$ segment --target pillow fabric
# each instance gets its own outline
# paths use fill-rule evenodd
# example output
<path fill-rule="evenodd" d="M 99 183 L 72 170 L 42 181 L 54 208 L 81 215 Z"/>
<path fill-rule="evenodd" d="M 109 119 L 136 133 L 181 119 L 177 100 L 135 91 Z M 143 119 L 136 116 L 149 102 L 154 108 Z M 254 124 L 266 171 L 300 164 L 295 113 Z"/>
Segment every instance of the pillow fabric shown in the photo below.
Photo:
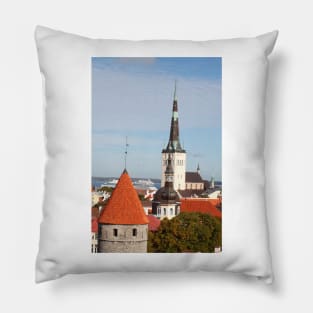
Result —
<path fill-rule="evenodd" d="M 45 174 L 45 190 L 40 238 L 40 245 L 36 263 L 36 283 L 58 278 L 68 274 L 113 271 L 224 271 L 240 273 L 257 277 L 268 283 L 272 282 L 272 273 L 265 205 L 264 180 L 264 113 L 269 55 L 272 51 L 277 37 L 277 31 L 252 38 L 205 41 L 150 40 L 140 41 L 90 39 L 38 26 L 35 35 L 44 87 L 47 159 Z M 177 91 L 172 104 L 162 113 L 157 86 L 151 94 L 156 108 L 147 107 L 152 112 L 146 126 L 153 125 L 156 115 L 164 113 L 168 125 L 167 117 L 173 110 L 170 139 L 168 145 L 160 148 L 158 158 L 163 157 L 162 177 L 164 181 L 153 196 L 152 211 L 142 213 L 143 202 L 138 201 L 131 183 L 132 165 L 120 165 L 120 178 L 109 200 L 101 207 L 91 204 L 92 167 L 93 157 L 93 137 L 98 107 L 94 107 L 97 78 L 93 68 L 105 68 L 110 65 L 102 91 L 104 111 L 99 124 L 106 125 L 115 124 L 117 131 L 121 120 L 129 120 L 137 125 L 137 119 L 130 112 L 136 108 L 135 99 L 130 99 L 128 107 L 123 100 L 130 93 L 131 80 L 116 78 L 116 73 L 126 66 L 130 76 L 141 66 L 140 59 L 157 63 L 154 68 L 176 64 Z M 185 150 L 178 136 L 177 100 L 180 106 L 181 76 L 206 72 L 220 83 L 220 100 L 221 135 L 222 201 L 221 193 L 214 199 L 200 199 L 199 193 L 193 197 L 181 189 L 189 189 L 187 172 L 176 176 L 176 157 L 182 155 L 181 167 L 186 154 L 190 163 L 191 151 Z M 195 253 L 187 241 L 179 247 L 181 253 L 164 253 L 178 251 L 170 249 L 170 240 L 165 239 L 159 243 L 168 245 L 162 253 L 137 253 L 151 249 L 150 232 L 157 225 L 170 225 L 171 218 L 161 218 L 163 213 L 176 215 L 174 221 L 188 217 L 188 211 L 197 212 L 197 205 L 190 205 L 193 201 L 203 201 L 208 211 L 198 212 L 215 216 L 210 223 L 220 223 L 222 213 L 222 247 L 213 246 L 215 253 Z M 90 206 L 99 210 L 93 217 L 95 232 L 99 232 L 98 252 L 119 252 L 115 253 L 91 253 Z M 213 76 L 215 69 L 205 66 L 211 62 L 218 62 L 221 76 L 217 78 Z M 196 144 L 195 137 L 189 137 L 185 126 L 186 141 Z M 207 181 L 202 180 L 198 188 L 205 190 Z M 206 120 L 199 111 L 199 125 Z M 109 97 L 116 86 L 117 97 Z M 169 206 L 161 208 L 165 196 Z M 182 178 L 184 187 L 174 185 Z M 206 217 L 200 216 L 199 230 Z M 209 189 L 218 190 L 211 180 Z M 140 101 L 150 101 L 146 94 Z M 182 105 L 182 114 L 189 109 Z M 122 159 L 124 152 L 122 144 L 120 153 Z M 141 164 L 143 169 L 149 164 Z M 177 241 L 178 235 L 171 238 Z M 209 141 L 202 144 L 210 146 Z M 138 60 L 134 64 L 128 61 Z"/>

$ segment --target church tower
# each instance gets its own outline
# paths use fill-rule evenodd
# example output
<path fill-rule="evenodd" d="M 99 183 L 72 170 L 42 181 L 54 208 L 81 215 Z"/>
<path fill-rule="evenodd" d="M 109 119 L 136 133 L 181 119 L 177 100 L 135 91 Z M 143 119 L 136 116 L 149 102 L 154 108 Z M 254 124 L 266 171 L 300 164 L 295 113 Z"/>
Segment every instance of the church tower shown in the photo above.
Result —
<path fill-rule="evenodd" d="M 174 172 L 171 157 L 168 158 L 165 173 L 165 185 L 158 190 L 155 194 L 152 203 L 152 213 L 160 219 L 166 218 L 170 219 L 176 216 L 180 213 L 180 201 L 178 193 L 174 189 L 173 182 Z"/>
<path fill-rule="evenodd" d="M 186 155 L 186 151 L 182 147 L 180 142 L 179 133 L 178 105 L 176 91 L 176 81 L 175 84 L 173 104 L 171 124 L 169 141 L 165 149 L 162 150 L 162 172 L 161 187 L 165 186 L 165 173 L 167 166 L 169 158 L 172 162 L 173 174 L 173 186 L 175 190 L 185 190 Z"/>
<path fill-rule="evenodd" d="M 107 204 L 100 214 L 98 221 L 98 252 L 105 252 L 110 253 L 114 252 L 123 253 L 147 253 L 148 225 L 149 222 L 130 177 L 125 169 L 120 178 Z"/>

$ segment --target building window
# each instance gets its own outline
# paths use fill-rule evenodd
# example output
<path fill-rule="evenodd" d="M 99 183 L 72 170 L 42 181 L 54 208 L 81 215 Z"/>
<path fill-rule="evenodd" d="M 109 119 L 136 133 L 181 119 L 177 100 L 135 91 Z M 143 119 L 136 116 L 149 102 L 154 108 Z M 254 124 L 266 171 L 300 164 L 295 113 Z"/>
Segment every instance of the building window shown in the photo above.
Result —
<path fill-rule="evenodd" d="M 118 235 L 118 229 L 113 229 L 113 234 L 116 238 Z"/>
<path fill-rule="evenodd" d="M 158 214 L 160 217 L 161 213 L 161 208 L 158 208 Z"/>
<path fill-rule="evenodd" d="M 173 215 L 173 208 L 170 208 L 170 215 Z"/>
<path fill-rule="evenodd" d="M 166 215 L 166 208 L 164 208 L 163 211 L 164 211 L 164 215 Z"/>
<path fill-rule="evenodd" d="M 133 236 L 137 236 L 137 229 L 135 227 L 132 231 Z"/>

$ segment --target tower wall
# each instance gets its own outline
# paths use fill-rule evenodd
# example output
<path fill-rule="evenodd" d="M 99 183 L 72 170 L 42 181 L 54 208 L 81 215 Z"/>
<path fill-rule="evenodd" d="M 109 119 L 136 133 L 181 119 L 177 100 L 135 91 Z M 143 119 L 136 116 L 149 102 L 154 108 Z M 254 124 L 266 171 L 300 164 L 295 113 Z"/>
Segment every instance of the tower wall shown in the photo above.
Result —
<path fill-rule="evenodd" d="M 156 212 L 156 216 L 161 220 L 165 218 L 171 219 L 178 215 L 180 212 L 180 206 L 176 203 L 171 204 L 171 203 L 160 203 L 157 205 Z"/>
<path fill-rule="evenodd" d="M 148 228 L 148 224 L 140 225 L 115 225 L 99 224 L 98 245 L 98 252 L 113 253 L 147 253 Z M 133 230 L 136 229 L 136 236 L 133 235 Z M 117 235 L 114 234 L 117 230 Z"/>
<path fill-rule="evenodd" d="M 165 172 L 168 158 L 171 157 L 172 161 L 172 166 L 174 171 L 173 184 L 175 190 L 185 190 L 185 186 L 186 164 L 186 153 L 182 152 L 176 152 L 172 153 L 162 152 L 162 171 L 161 186 L 162 188 L 165 184 Z"/>

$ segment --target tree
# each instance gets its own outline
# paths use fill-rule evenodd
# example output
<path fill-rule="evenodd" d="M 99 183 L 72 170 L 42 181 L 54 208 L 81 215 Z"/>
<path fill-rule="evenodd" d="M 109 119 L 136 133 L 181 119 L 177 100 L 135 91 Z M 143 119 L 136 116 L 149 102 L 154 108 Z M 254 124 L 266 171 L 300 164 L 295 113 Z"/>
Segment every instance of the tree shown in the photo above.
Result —
<path fill-rule="evenodd" d="M 115 188 L 107 186 L 103 186 L 99 188 L 98 187 L 98 191 L 110 193 L 112 193 L 114 189 Z"/>
<path fill-rule="evenodd" d="M 145 196 L 141 194 L 138 194 L 138 196 L 140 200 L 140 201 L 144 201 L 145 200 Z"/>
<path fill-rule="evenodd" d="M 214 252 L 215 247 L 221 247 L 222 243 L 221 220 L 208 214 L 200 213 L 180 213 L 179 215 L 170 220 L 166 218 L 162 220 L 158 231 L 154 232 L 149 232 L 148 247 L 148 252 L 174 253 L 179 252 Z"/>

